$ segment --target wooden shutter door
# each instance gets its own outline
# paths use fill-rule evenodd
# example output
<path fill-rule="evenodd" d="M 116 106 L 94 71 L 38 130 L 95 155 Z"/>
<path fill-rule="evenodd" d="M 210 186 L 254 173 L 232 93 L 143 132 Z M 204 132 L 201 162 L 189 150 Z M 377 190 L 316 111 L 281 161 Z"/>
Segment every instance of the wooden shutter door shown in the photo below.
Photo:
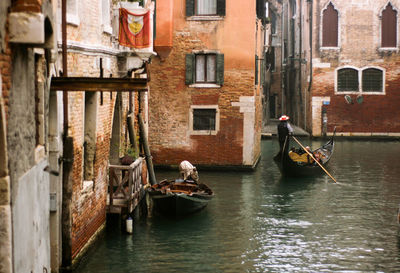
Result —
<path fill-rule="evenodd" d="M 226 5 L 225 0 L 217 0 L 217 15 L 221 16 L 225 16 L 226 12 Z"/>
<path fill-rule="evenodd" d="M 195 0 L 186 0 L 186 15 L 187 17 L 192 16 L 194 15 L 195 5 Z"/>
<path fill-rule="evenodd" d="M 186 67 L 185 84 L 187 85 L 192 84 L 194 81 L 195 62 L 195 55 L 193 54 L 187 54 L 186 57 Z"/>
<path fill-rule="evenodd" d="M 396 47 L 397 45 L 397 13 L 390 4 L 389 4 L 382 13 L 382 37 L 381 46 L 384 47 Z"/>
<path fill-rule="evenodd" d="M 332 3 L 330 3 L 327 8 L 327 9 L 323 11 L 323 23 L 322 46 L 325 47 L 337 47 L 338 45 L 338 14 L 337 10 L 335 10 Z"/>
<path fill-rule="evenodd" d="M 222 85 L 223 85 L 224 81 L 224 54 L 217 54 L 217 84 Z"/>

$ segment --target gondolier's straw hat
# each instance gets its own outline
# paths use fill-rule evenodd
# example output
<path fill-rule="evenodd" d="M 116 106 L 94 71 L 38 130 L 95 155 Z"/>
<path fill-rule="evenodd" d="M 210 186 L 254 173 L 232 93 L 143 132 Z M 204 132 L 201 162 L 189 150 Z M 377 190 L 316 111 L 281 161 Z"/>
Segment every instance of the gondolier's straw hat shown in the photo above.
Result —
<path fill-rule="evenodd" d="M 289 116 L 283 115 L 278 119 L 281 121 L 285 121 L 289 120 Z"/>

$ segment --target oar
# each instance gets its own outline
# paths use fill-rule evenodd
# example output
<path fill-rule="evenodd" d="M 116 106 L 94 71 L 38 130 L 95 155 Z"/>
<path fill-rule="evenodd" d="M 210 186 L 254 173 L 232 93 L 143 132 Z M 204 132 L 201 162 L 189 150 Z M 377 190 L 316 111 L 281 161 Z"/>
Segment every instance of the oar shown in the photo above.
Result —
<path fill-rule="evenodd" d="M 293 135 L 292 137 L 301 147 L 305 151 L 306 151 L 309 156 L 324 170 L 326 174 L 328 174 L 331 179 L 336 183 L 337 183 L 336 179 L 321 165 L 323 164 L 320 164 L 318 160 L 316 160 L 312 154 L 312 153 L 309 152 Z"/>

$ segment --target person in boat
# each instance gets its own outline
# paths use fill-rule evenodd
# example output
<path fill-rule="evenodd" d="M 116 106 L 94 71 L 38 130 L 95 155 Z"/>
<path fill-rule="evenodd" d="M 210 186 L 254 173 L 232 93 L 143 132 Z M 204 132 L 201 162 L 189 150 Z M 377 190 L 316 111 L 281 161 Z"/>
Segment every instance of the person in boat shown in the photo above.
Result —
<path fill-rule="evenodd" d="M 180 163 L 179 168 L 180 174 L 184 181 L 188 180 L 192 180 L 197 183 L 199 179 L 199 176 L 196 167 L 191 164 L 190 162 L 185 160 Z"/>
<path fill-rule="evenodd" d="M 286 153 L 289 149 L 288 150 L 288 145 L 287 143 L 285 147 L 285 143 L 287 136 L 294 134 L 293 133 L 293 129 L 288 121 L 289 121 L 290 117 L 286 115 L 282 115 L 279 119 L 280 122 L 279 123 L 277 127 L 278 137 L 280 148 L 279 154 L 281 154 L 285 148 Z"/>
<path fill-rule="evenodd" d="M 289 156 L 293 161 L 301 163 L 310 164 L 314 163 L 314 161 L 310 155 L 306 152 L 305 151 L 301 152 L 296 152 L 296 151 L 292 149 L 293 150 L 289 151 Z M 309 146 L 307 146 L 305 147 L 308 152 L 312 154 L 312 152 Z"/>

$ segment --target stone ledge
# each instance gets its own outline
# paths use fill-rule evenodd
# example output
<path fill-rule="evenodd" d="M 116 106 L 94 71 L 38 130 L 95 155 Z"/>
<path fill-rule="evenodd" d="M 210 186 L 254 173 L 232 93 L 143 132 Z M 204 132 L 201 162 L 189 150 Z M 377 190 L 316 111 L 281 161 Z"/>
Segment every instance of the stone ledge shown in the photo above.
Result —
<path fill-rule="evenodd" d="M 9 32 L 10 42 L 14 43 L 31 44 L 45 44 L 45 36 L 44 15 L 40 13 L 16 12 L 12 12 L 9 16 Z"/>

